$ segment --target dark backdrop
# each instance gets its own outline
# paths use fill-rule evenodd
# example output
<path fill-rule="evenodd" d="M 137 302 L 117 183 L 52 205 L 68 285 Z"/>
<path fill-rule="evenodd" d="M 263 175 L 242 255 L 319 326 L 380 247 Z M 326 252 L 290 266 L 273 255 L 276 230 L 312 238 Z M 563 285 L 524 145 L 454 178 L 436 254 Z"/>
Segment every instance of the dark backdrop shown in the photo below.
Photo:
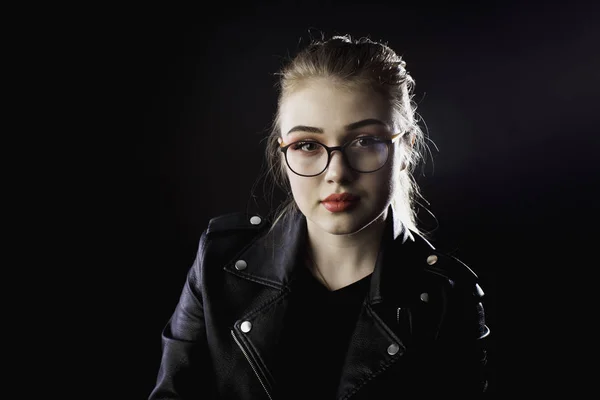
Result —
<path fill-rule="evenodd" d="M 486 294 L 488 321 L 492 331 L 492 370 L 495 391 L 553 391 L 565 383 L 557 378 L 570 363 L 547 364 L 572 353 L 559 333 L 578 323 L 570 317 L 573 309 L 563 308 L 573 288 L 577 297 L 586 295 L 567 283 L 583 264 L 574 262 L 591 236 L 585 233 L 595 209 L 594 192 L 598 179 L 597 140 L 598 43 L 597 6 L 571 3 L 542 5 L 492 2 L 436 5 L 432 2 L 285 2 L 256 4 L 208 4 L 187 9 L 170 6 L 146 6 L 111 15 L 110 23 L 103 28 L 107 38 L 103 61 L 115 84 L 109 108 L 118 119 L 110 131 L 115 160 L 120 162 L 108 196 L 116 218 L 110 233 L 111 265 L 125 292 L 110 318 L 121 323 L 113 334 L 126 338 L 118 365 L 134 398 L 144 398 L 152 388 L 160 361 L 160 332 L 174 308 L 201 234 L 212 216 L 237 211 L 265 212 L 262 181 L 255 185 L 262 171 L 264 142 L 276 106 L 275 77 L 284 57 L 313 36 L 349 33 L 385 41 L 404 57 L 416 82 L 415 99 L 429 135 L 432 153 L 417 177 L 436 220 L 421 212 L 425 228 L 433 231 L 434 244 L 457 255 L 479 274 Z M 543 380 L 532 379 L 537 371 L 544 371 Z"/>

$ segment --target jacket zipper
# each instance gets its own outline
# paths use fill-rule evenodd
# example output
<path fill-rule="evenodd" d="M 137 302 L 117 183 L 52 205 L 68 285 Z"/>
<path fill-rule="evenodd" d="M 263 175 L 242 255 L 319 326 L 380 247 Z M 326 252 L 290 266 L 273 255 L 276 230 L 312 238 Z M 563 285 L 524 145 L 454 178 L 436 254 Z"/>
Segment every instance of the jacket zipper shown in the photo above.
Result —
<path fill-rule="evenodd" d="M 240 342 L 236 336 L 233 330 L 231 330 L 231 333 L 234 339 L 234 340 L 244 355 L 254 372 L 270 400 L 274 400 L 273 399 L 264 382 L 259 373 L 257 369 Z"/>

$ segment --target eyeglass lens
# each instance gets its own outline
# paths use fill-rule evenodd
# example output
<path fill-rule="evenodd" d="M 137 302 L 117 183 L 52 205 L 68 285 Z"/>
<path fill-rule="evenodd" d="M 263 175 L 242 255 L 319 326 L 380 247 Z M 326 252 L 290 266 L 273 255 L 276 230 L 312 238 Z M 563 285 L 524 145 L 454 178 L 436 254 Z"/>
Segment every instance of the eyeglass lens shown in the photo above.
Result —
<path fill-rule="evenodd" d="M 378 140 L 374 138 L 357 138 L 344 148 L 347 160 L 351 167 L 360 172 L 369 172 L 374 171 L 382 167 L 387 160 L 388 152 L 388 145 L 384 142 Z M 326 148 L 320 143 L 313 141 L 307 142 L 299 142 L 291 145 L 287 151 L 287 159 L 289 167 L 297 174 L 306 175 L 316 175 L 321 173 L 327 167 L 328 155 Z"/>

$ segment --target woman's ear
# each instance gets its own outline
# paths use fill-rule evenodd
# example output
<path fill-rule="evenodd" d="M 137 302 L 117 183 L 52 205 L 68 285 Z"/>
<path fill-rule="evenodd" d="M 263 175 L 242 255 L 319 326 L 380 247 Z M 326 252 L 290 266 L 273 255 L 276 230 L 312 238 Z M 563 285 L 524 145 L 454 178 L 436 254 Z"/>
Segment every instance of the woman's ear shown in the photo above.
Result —
<path fill-rule="evenodd" d="M 400 152 L 399 151 L 400 161 L 400 171 L 404 171 L 408 167 L 410 159 L 410 154 L 413 150 L 416 135 L 411 134 L 405 138 L 403 143 L 399 146 Z"/>
<path fill-rule="evenodd" d="M 415 134 L 412 132 L 407 132 L 403 138 L 403 139 L 406 143 L 406 144 L 412 148 L 413 148 L 416 140 L 416 134 Z"/>
<path fill-rule="evenodd" d="M 395 154 L 396 161 L 399 165 L 399 171 L 402 172 L 407 166 L 406 146 L 409 144 L 405 146 L 401 144 L 397 149 L 396 152 L 396 156 Z"/>
<path fill-rule="evenodd" d="M 401 172 L 405 170 L 407 167 L 407 162 L 405 157 L 403 157 L 403 159 L 401 163 L 400 170 Z"/>
<path fill-rule="evenodd" d="M 281 145 L 282 143 L 282 139 L 283 138 L 279 137 L 277 139 L 278 144 Z"/>

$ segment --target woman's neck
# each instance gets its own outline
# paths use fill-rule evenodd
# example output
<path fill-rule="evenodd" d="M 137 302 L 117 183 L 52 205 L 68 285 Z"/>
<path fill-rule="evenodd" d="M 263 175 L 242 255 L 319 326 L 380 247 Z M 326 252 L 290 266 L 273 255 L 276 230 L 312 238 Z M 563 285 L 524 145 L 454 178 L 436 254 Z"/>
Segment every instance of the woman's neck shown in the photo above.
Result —
<path fill-rule="evenodd" d="M 382 216 L 360 231 L 349 235 L 334 235 L 324 231 L 309 221 L 307 221 L 308 235 L 308 265 L 317 279 L 321 280 L 331 290 L 336 290 L 351 284 L 373 272 L 378 255 L 387 216 L 387 211 Z"/>

